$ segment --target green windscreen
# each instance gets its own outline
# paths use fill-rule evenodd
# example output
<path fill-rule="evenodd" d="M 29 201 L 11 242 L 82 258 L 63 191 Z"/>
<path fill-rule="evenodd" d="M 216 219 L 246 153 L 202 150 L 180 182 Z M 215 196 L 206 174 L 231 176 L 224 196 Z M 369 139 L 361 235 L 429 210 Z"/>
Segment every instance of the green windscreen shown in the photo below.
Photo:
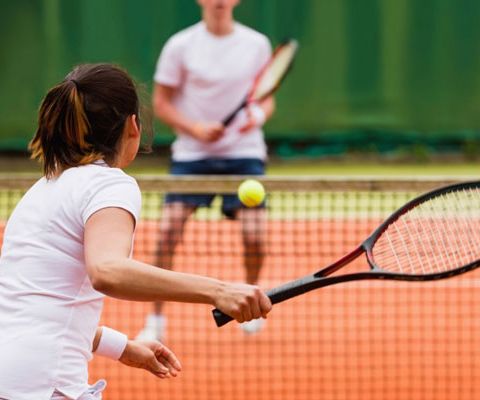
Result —
<path fill-rule="evenodd" d="M 480 130 L 480 1 L 470 0 L 243 0 L 235 11 L 238 20 L 266 34 L 274 46 L 287 36 L 299 40 L 300 47 L 293 71 L 277 94 L 277 113 L 266 127 L 267 137 L 295 137 L 302 135 L 315 138 L 341 131 L 387 130 L 401 136 L 407 132 L 420 132 L 425 135 L 438 135 L 449 132 L 460 135 Z M 91 0 L 73 1 L 51 0 L 21 0 L 13 2 L 2 2 L 0 20 L 0 149 L 24 148 L 35 128 L 36 110 L 47 89 L 62 78 L 75 64 L 86 62 L 114 62 L 123 66 L 150 91 L 156 60 L 167 38 L 177 31 L 196 22 L 200 17 L 200 10 L 195 0 Z M 168 142 L 173 137 L 165 126 L 156 124 L 157 137 Z"/>

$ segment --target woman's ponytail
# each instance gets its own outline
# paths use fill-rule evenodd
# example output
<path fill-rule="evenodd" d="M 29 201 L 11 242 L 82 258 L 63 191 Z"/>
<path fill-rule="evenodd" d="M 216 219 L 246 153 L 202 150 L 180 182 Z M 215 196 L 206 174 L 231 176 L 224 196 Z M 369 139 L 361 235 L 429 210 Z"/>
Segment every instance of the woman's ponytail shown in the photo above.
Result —
<path fill-rule="evenodd" d="M 51 89 L 43 100 L 39 111 L 38 128 L 29 146 L 33 157 L 42 163 L 45 176 L 50 179 L 68 168 L 89 164 L 103 158 L 107 163 L 115 161 L 126 120 L 130 116 L 139 114 L 140 105 L 135 85 L 127 73 L 120 68 L 110 64 L 87 64 L 78 66 L 59 84 Z"/>
<path fill-rule="evenodd" d="M 46 177 L 51 179 L 59 170 L 59 166 L 62 166 L 61 170 L 74 166 L 89 163 L 102 156 L 92 152 L 92 147 L 85 138 L 90 134 L 90 126 L 83 105 L 82 97 L 76 82 L 72 80 L 66 80 L 50 90 L 41 105 L 39 113 L 38 128 L 34 137 L 29 146 L 32 153 L 32 158 L 39 160 L 43 163 L 43 169 Z"/>

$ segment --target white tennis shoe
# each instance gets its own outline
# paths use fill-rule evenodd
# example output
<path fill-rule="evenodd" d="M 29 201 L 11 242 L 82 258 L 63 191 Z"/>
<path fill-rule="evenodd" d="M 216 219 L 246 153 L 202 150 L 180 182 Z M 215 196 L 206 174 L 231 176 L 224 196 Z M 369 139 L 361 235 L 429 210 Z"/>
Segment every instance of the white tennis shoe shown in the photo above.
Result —
<path fill-rule="evenodd" d="M 151 341 L 156 341 L 154 340 L 162 341 L 165 339 L 167 320 L 165 316 L 163 315 L 149 314 L 146 319 L 144 327 L 139 333 L 136 337 L 136 340 Z"/>
<path fill-rule="evenodd" d="M 259 319 L 254 319 L 247 322 L 244 322 L 240 324 L 240 329 L 244 331 L 246 334 L 250 335 L 258 333 L 263 327 L 264 326 L 266 321 L 262 318 L 257 318 Z"/>

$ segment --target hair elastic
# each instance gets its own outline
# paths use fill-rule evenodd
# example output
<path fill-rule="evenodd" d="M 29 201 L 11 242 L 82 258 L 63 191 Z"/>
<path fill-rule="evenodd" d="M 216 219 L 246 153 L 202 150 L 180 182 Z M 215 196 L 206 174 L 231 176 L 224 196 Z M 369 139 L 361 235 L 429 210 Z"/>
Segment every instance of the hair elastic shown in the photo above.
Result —
<path fill-rule="evenodd" d="M 69 81 L 73 82 L 73 83 L 78 91 L 79 87 L 79 83 L 74 79 L 69 79 Z"/>

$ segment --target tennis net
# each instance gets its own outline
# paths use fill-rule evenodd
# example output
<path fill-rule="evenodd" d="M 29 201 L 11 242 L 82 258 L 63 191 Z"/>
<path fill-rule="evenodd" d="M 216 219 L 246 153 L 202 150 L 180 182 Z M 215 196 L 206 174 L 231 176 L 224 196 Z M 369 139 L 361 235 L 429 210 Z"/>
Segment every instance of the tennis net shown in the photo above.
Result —
<path fill-rule="evenodd" d="M 184 367 L 180 377 L 166 381 L 102 358 L 95 358 L 90 367 L 91 379 L 106 378 L 109 383 L 104 399 L 150 399 L 215 400 L 238 399 L 353 400 L 357 399 L 382 400 L 471 400 L 480 398 L 480 312 L 477 305 L 480 300 L 480 273 L 475 271 L 449 280 L 419 283 L 364 281 L 336 285 L 306 294 L 274 307 L 263 329 L 255 335 L 246 335 L 234 322 L 220 329 L 215 326 L 209 306 L 168 303 L 164 308 L 168 320 L 165 342 L 179 357 Z M 260 283 L 266 289 L 313 272 L 351 250 L 370 234 L 375 227 L 394 210 L 421 192 L 460 180 L 451 178 L 342 178 L 262 178 L 268 193 L 266 208 L 267 220 L 264 230 L 265 253 Z M 174 270 L 203 274 L 231 281 L 242 281 L 244 277 L 244 247 L 241 222 L 222 217 L 220 197 L 216 196 L 210 208 L 199 208 L 188 220 L 173 259 Z M 243 177 L 216 177 L 137 177 L 143 193 L 142 219 L 137 228 L 134 256 L 141 261 L 156 262 L 164 193 L 234 193 Z M 102 322 L 133 337 L 141 330 L 146 316 L 152 309 L 152 304 L 122 301 L 106 298 Z M 24 191 L 33 181 L 27 177 L 0 177 L 0 212 L 4 222 Z M 366 260 L 360 259 L 352 268 L 364 269 Z"/>

